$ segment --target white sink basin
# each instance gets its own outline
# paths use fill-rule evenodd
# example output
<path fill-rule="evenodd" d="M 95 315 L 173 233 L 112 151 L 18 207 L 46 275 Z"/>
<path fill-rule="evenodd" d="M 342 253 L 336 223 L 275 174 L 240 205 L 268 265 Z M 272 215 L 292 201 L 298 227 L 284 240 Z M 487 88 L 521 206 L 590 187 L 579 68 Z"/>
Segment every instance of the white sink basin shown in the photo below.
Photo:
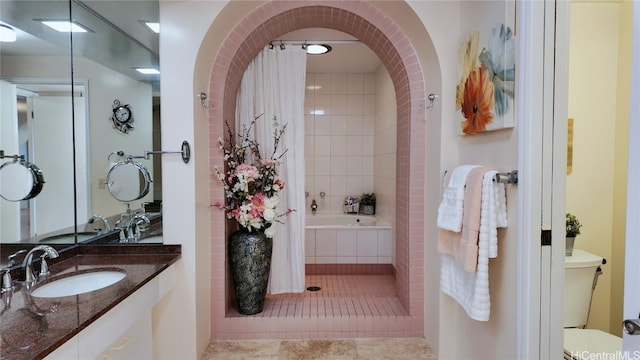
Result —
<path fill-rule="evenodd" d="M 101 271 L 96 271 L 80 273 L 75 275 L 60 278 L 44 284 L 35 288 L 31 292 L 31 296 L 46 298 L 71 296 L 89 292 L 101 289 L 116 283 L 125 278 L 127 272 L 114 270 L 103 270 Z"/>

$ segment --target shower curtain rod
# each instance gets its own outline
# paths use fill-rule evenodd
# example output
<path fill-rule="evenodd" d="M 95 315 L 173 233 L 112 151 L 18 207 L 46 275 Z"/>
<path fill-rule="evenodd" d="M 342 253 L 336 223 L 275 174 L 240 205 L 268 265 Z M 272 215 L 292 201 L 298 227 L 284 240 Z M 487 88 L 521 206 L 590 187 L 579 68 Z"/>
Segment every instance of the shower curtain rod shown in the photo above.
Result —
<path fill-rule="evenodd" d="M 352 40 L 283 40 L 278 39 L 271 41 L 271 44 L 276 45 L 284 44 L 285 45 L 300 45 L 323 44 L 329 45 L 336 44 L 356 44 L 362 42 L 356 39 Z"/>

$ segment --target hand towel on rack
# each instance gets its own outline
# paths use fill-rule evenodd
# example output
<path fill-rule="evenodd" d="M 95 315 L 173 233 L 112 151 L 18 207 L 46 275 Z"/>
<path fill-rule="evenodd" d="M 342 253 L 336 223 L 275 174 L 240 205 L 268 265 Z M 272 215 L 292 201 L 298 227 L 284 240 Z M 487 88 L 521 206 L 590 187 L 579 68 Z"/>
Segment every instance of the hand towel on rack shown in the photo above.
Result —
<path fill-rule="evenodd" d="M 483 178 L 488 169 L 484 167 L 475 167 L 467 175 L 464 195 L 462 229 L 459 233 L 441 229 L 439 233 L 438 246 L 438 251 L 441 253 L 451 255 L 458 261 L 464 265 L 464 269 L 469 272 L 475 272 L 477 268 L 478 250 L 478 238 L 480 229 L 481 205 L 483 189 Z"/>
<path fill-rule="evenodd" d="M 438 209 L 437 226 L 442 229 L 449 230 L 455 232 L 460 232 L 462 227 L 463 206 L 464 196 L 464 191 L 466 179 L 469 172 L 479 165 L 461 165 L 454 169 L 444 190 L 441 203 Z"/>
<path fill-rule="evenodd" d="M 494 181 L 497 171 L 490 170 L 484 174 L 482 190 L 482 206 L 480 220 L 480 240 L 486 236 L 488 243 L 488 257 L 493 258 L 497 257 L 498 253 L 497 240 L 497 227 L 503 228 L 507 227 L 506 198 L 505 185 Z"/>

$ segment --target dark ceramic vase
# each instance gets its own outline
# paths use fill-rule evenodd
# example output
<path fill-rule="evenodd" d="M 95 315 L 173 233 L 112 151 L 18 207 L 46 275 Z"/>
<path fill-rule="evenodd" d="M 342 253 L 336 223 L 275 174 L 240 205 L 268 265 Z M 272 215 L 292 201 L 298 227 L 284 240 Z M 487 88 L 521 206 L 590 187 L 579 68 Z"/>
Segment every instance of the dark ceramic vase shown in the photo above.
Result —
<path fill-rule="evenodd" d="M 241 314 L 247 315 L 251 315 L 259 313 L 263 311 L 267 287 L 269 276 L 273 241 L 262 232 L 253 231 L 252 232 L 242 229 L 235 232 L 230 236 L 228 248 L 230 263 L 238 309 Z"/>

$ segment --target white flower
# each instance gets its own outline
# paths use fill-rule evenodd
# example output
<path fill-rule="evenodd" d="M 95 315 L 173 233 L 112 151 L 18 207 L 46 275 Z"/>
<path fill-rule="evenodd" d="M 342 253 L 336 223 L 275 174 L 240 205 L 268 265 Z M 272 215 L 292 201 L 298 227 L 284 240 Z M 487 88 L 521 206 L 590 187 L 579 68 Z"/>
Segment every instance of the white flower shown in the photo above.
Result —
<path fill-rule="evenodd" d="M 274 195 L 273 197 L 267 198 L 264 199 L 265 208 L 270 209 L 275 209 L 277 206 L 279 202 L 279 198 L 278 197 Z"/>
<path fill-rule="evenodd" d="M 264 232 L 266 237 L 269 238 L 273 238 L 276 232 L 274 227 L 272 224 L 272 226 L 266 229 L 265 230 Z"/>
<path fill-rule="evenodd" d="M 265 208 L 263 212 L 263 216 L 265 221 L 269 222 L 273 221 L 276 215 L 275 212 L 275 210 L 271 208 Z"/>

